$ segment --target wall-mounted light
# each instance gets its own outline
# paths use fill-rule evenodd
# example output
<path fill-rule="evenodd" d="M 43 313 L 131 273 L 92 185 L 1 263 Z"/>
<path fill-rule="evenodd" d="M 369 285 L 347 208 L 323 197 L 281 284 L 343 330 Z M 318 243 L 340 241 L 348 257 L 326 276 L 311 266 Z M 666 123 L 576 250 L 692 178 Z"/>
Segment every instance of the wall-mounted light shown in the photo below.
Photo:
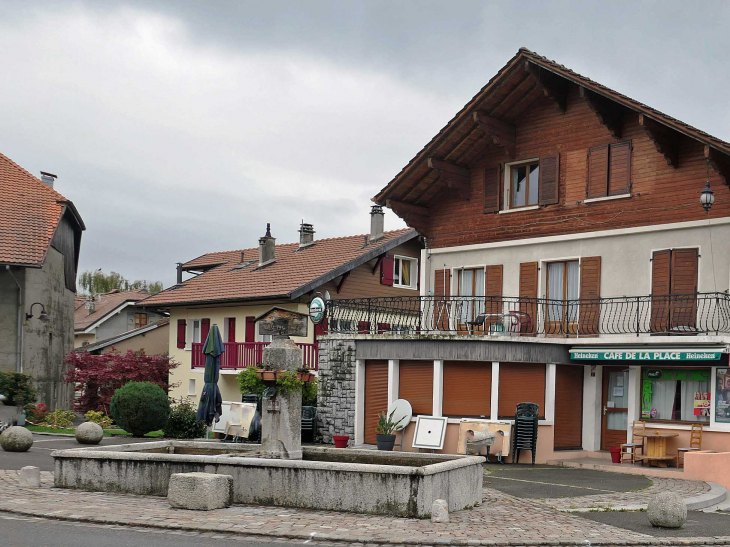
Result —
<path fill-rule="evenodd" d="M 709 212 L 711 208 L 715 201 L 714 193 L 710 186 L 709 173 L 709 157 L 706 161 L 707 175 L 706 185 L 701 193 L 700 198 L 700 203 L 706 212 L 710 213 Z"/>
<path fill-rule="evenodd" d="M 38 317 L 39 321 L 46 322 L 50 319 L 46 312 L 43 304 L 39 302 L 34 302 L 30 307 L 30 312 L 26 314 L 26 321 L 34 317 L 33 312 L 33 308 L 36 304 L 41 306 L 41 311 Z"/>

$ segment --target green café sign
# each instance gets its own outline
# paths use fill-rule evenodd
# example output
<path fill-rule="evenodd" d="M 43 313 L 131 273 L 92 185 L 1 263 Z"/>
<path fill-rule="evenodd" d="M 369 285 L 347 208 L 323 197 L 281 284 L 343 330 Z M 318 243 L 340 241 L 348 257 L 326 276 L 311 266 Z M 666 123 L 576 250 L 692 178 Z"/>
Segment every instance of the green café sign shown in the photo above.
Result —
<path fill-rule="evenodd" d="M 722 348 L 592 348 L 588 349 L 570 349 L 571 360 L 586 361 L 663 361 L 667 362 L 690 361 L 718 361 L 723 353 Z"/>

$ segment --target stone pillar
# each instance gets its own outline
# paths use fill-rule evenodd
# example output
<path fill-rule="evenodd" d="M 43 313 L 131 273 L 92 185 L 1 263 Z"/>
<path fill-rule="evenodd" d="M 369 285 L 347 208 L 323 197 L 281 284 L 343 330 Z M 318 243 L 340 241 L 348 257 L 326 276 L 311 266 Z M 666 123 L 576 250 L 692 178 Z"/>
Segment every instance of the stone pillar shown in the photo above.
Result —
<path fill-rule="evenodd" d="M 319 339 L 318 399 L 318 425 L 319 431 L 325 443 L 332 443 L 332 436 L 345 434 L 355 438 L 355 416 L 356 412 L 355 381 L 356 366 L 355 353 L 355 340 L 325 337 Z"/>

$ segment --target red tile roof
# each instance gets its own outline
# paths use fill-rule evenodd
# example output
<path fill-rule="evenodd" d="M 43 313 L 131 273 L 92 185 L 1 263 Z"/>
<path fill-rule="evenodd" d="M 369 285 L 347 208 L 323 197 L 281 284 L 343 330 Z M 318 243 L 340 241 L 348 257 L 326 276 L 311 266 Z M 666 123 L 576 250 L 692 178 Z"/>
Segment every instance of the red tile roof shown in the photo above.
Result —
<path fill-rule="evenodd" d="M 115 291 L 97 296 L 94 305 L 94 309 L 90 314 L 86 308 L 87 297 L 79 296 L 75 297 L 75 304 L 74 331 L 83 331 L 99 320 L 109 315 L 126 302 L 136 302 L 147 297 L 148 293 L 142 290 L 134 290 L 132 291 Z"/>
<path fill-rule="evenodd" d="M 140 305 L 161 306 L 208 302 L 219 302 L 280 297 L 295 297 L 306 292 L 311 285 L 319 285 L 417 236 L 414 230 L 403 229 L 386 232 L 382 239 L 372 244 L 367 241 L 367 236 L 362 235 L 316 240 L 314 244 L 298 251 L 298 243 L 276 245 L 276 261 L 258 269 L 258 248 L 205 254 L 183 265 L 184 270 L 216 266 L 206 272 L 186 281 L 182 285 L 174 286 L 144 300 Z"/>
<path fill-rule="evenodd" d="M 67 199 L 4 155 L 0 153 L 0 263 L 34 266 L 42 265 L 48 248 L 57 226 L 67 205 L 74 207 Z"/>

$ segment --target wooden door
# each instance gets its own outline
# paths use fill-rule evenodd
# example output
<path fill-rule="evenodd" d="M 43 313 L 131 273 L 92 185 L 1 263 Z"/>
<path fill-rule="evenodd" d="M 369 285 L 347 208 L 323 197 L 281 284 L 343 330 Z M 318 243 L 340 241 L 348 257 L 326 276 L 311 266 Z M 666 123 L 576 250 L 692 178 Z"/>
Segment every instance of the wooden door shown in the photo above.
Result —
<path fill-rule="evenodd" d="M 365 384 L 364 389 L 365 393 L 364 408 L 364 441 L 368 444 L 375 444 L 375 429 L 377 425 L 380 412 L 386 412 L 388 407 L 388 361 L 367 360 L 365 366 Z"/>
<path fill-rule="evenodd" d="M 611 447 L 618 447 L 623 443 L 627 442 L 628 414 L 628 388 L 629 372 L 627 367 L 605 366 L 603 370 L 602 421 L 601 450 L 607 450 Z"/>
<path fill-rule="evenodd" d="M 245 318 L 245 343 L 251 343 L 255 342 L 255 317 L 249 316 Z"/>
<path fill-rule="evenodd" d="M 568 365 L 556 365 L 555 407 L 554 444 L 554 450 L 582 449 L 582 420 L 583 398 L 583 383 L 584 371 L 582 366 Z"/>

